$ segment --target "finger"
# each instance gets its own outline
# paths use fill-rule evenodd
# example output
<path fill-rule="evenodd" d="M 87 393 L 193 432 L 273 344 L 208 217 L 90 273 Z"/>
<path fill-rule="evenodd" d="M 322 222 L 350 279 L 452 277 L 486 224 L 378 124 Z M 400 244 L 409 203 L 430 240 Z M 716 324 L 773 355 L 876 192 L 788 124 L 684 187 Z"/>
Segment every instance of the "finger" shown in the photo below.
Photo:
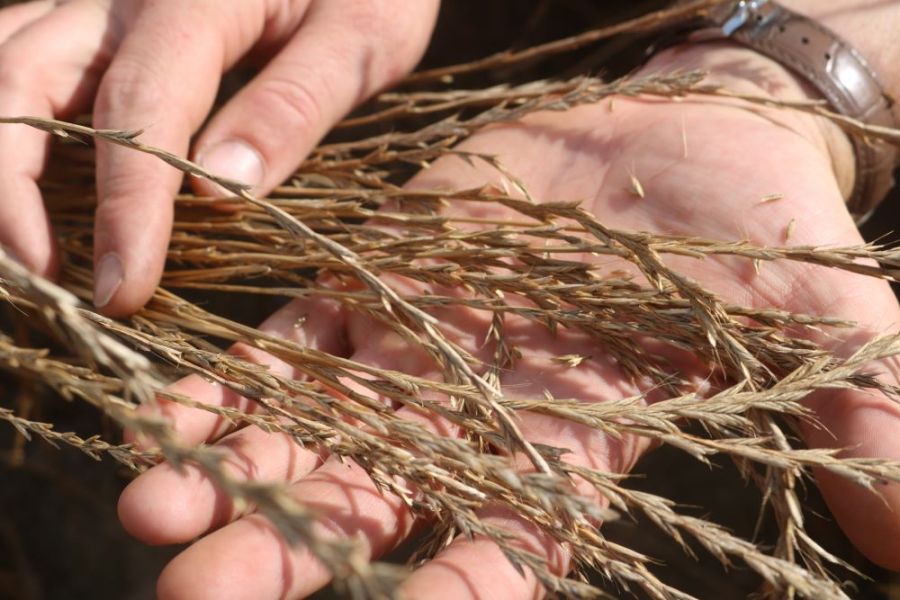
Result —
<path fill-rule="evenodd" d="M 874 392 L 836 392 L 818 395 L 811 403 L 824 428 L 806 424 L 803 428 L 805 438 L 810 447 L 827 448 L 846 448 L 841 457 L 900 461 L 900 408 L 895 400 Z M 838 521 L 843 531 L 868 559 L 889 570 L 900 571 L 900 484 L 877 483 L 874 490 L 869 490 L 842 476 L 819 469 L 814 476 L 832 513 Z M 892 377 L 894 386 L 898 382 Z"/>
<path fill-rule="evenodd" d="M 36 182 L 42 172 L 46 158 L 48 138 L 46 134 L 34 131 L 24 125 L 1 125 L 0 130 L 0 164 L 4 164 L 4 171 L 0 178 L 0 195 L 4 199 L 0 204 L 0 244 L 9 249 L 29 269 L 44 276 L 53 277 L 58 269 L 58 260 L 50 222 L 42 204 L 41 194 Z M 0 74 L 0 111 L 4 114 L 30 114 L 40 117 L 51 118 L 52 113 L 46 100 L 26 96 L 3 84 L 4 77 Z"/>
<path fill-rule="evenodd" d="M 461 535 L 435 557 L 413 573 L 401 586 L 399 596 L 404 598 L 505 599 L 516 600 L 542 597 L 546 591 L 531 568 L 517 569 L 496 542 L 484 535 L 470 537 Z M 578 432 L 569 431 L 560 436 L 560 431 L 574 427 L 559 420 L 533 416 L 522 424 L 523 433 L 533 443 L 544 443 L 552 447 L 564 447 L 575 450 L 563 456 L 563 461 L 609 472 L 620 472 L 613 466 L 631 466 L 635 460 L 649 448 L 649 444 L 624 440 L 630 447 L 617 447 L 613 441 L 594 430 L 575 426 Z M 570 556 L 563 546 L 547 531 L 513 511 L 500 506 L 491 506 L 476 512 L 479 522 L 485 527 L 502 533 L 511 549 L 529 553 L 537 557 L 550 573 L 560 577 L 568 573 Z M 601 507 L 608 506 L 608 501 L 587 483 L 579 480 L 572 491 Z M 533 468 L 523 456 L 517 462 L 525 471 Z M 607 464 L 610 459 L 615 465 Z"/>
<path fill-rule="evenodd" d="M 159 597 L 226 598 L 230 590 L 241 589 L 246 598 L 298 598 L 309 594 L 326 584 L 332 576 L 309 550 L 303 547 L 290 547 L 266 519 L 258 515 L 251 515 L 235 522 L 199 540 L 173 560 L 160 575 L 157 589 Z M 324 539 L 356 539 L 369 556 L 379 555 L 394 547 L 412 527 L 412 521 L 399 498 L 381 493 L 361 467 L 332 460 L 291 488 L 293 494 L 322 518 L 315 528 L 317 536 Z"/>
<path fill-rule="evenodd" d="M 179 473 L 168 465 L 160 465 L 140 477 L 127 488 L 120 499 L 119 514 L 125 528 L 137 538 L 149 543 L 183 543 L 240 516 L 230 499 L 215 488 L 214 484 L 197 469 L 188 468 L 187 473 Z M 223 441 L 227 470 L 236 478 L 260 481 L 291 481 L 309 472 L 318 464 L 319 455 L 301 448 L 288 436 L 262 432 L 253 426 L 226 437 Z M 326 351 L 337 352 L 343 326 L 340 306 L 330 301 L 315 300 L 292 303 L 271 317 L 261 328 L 280 337 L 291 338 L 303 345 L 312 345 Z M 214 415 L 167 402 L 167 412 L 181 436 L 193 442 L 217 437 L 223 424 Z M 205 402 L 237 404 L 245 401 L 236 395 L 196 377 L 190 377 L 177 384 L 177 391 Z M 282 375 L 289 375 L 291 367 L 268 354 L 249 349 L 255 361 Z M 358 481 L 344 482 L 345 487 L 356 488 L 368 484 L 364 474 L 354 473 Z M 409 351 L 399 355 L 408 361 Z M 303 322 L 303 328 L 296 327 L 299 321 Z"/>
<path fill-rule="evenodd" d="M 789 310 L 837 318 L 858 324 L 857 328 L 813 333 L 810 337 L 838 357 L 847 358 L 857 351 L 861 345 L 887 332 L 896 332 L 900 321 L 900 306 L 890 286 L 885 281 L 837 272 L 833 269 L 804 265 L 792 270 L 772 287 Z M 895 399 L 873 391 L 829 390 L 811 394 L 806 403 L 815 413 L 818 423 L 801 422 L 801 431 L 807 445 L 813 448 L 843 448 L 842 457 L 900 461 L 900 406 Z M 890 569 L 900 568 L 900 484 L 878 485 L 873 492 L 844 477 L 819 469 L 815 475 L 826 502 L 847 536 L 873 562 Z M 840 243 L 863 244 L 855 229 L 844 235 L 809 228 L 797 236 L 797 244 L 813 246 Z M 900 383 L 900 360 L 892 358 L 868 366 L 867 371 L 878 373 L 885 384 L 896 386 Z M 834 221 L 850 229 L 854 227 L 849 219 Z M 779 305 L 777 299 L 767 305 Z"/>
<path fill-rule="evenodd" d="M 344 310 L 338 302 L 319 297 L 309 299 L 295 300 L 276 312 L 260 325 L 259 329 L 278 338 L 334 355 L 344 356 L 348 353 L 344 336 Z M 141 412 L 150 413 L 160 411 L 170 423 L 175 432 L 184 443 L 193 444 L 214 440 L 230 430 L 231 424 L 217 415 L 160 398 L 156 407 L 147 405 L 140 407 Z M 240 410 L 252 412 L 255 404 L 221 384 L 210 382 L 198 375 L 190 375 L 173 384 L 168 390 L 174 394 L 185 396 L 203 404 L 236 408 Z M 272 355 L 244 344 L 235 344 L 230 352 L 269 369 L 274 374 L 291 378 L 300 376 L 294 367 Z M 134 439 L 129 433 L 126 439 Z M 144 445 L 150 444 L 145 440 Z"/>
<path fill-rule="evenodd" d="M 328 582 L 331 575 L 307 549 L 290 549 L 264 519 L 255 516 L 240 520 L 204 538 L 174 560 L 166 569 L 160 579 L 159 594 L 164 597 L 176 590 L 186 590 L 189 595 L 203 591 L 213 597 L 225 592 L 228 586 L 242 586 L 250 597 L 298 597 L 311 593 Z M 414 523 L 405 503 L 396 496 L 378 489 L 365 471 L 355 465 L 330 460 L 321 468 L 292 487 L 292 493 L 298 500 L 311 507 L 322 520 L 319 536 L 359 539 L 369 556 L 374 557 L 390 550 L 407 536 Z M 366 320 L 351 318 L 347 335 L 360 346 L 352 359 L 389 370 L 401 367 L 415 375 L 435 379 L 440 375 L 424 352 L 415 351 L 399 335 Z M 481 341 L 484 337 L 474 330 L 486 328 L 483 318 L 475 318 L 465 309 L 442 311 L 441 328 L 453 330 L 455 338 Z M 416 410 L 404 408 L 398 412 L 398 417 L 419 422 L 429 430 L 444 436 L 458 435 L 456 428 L 444 421 Z M 235 570 L 234 561 L 249 553 L 270 565 L 264 572 Z M 559 432 L 536 425 L 533 432 L 538 440 L 559 441 Z M 366 393 L 360 385 L 354 391 Z M 592 442 L 585 442 L 595 451 Z"/>
<path fill-rule="evenodd" d="M 331 578 L 329 571 L 305 548 L 290 548 L 265 519 L 257 514 L 234 522 L 198 541 L 169 564 L 160 577 L 158 591 L 161 598 L 174 596 L 178 590 L 190 597 L 219 597 L 232 586 L 240 586 L 250 598 L 302 597 L 324 586 Z M 364 469 L 352 462 L 345 462 L 331 458 L 320 468 L 291 486 L 291 495 L 314 511 L 320 519 L 315 531 L 322 539 L 353 539 L 358 541 L 367 555 L 373 557 L 389 551 L 407 537 L 415 522 L 402 499 L 377 487 Z M 367 320 L 354 319 L 353 329 L 368 331 L 369 345 L 353 356 L 353 360 L 389 370 L 399 365 L 421 367 L 424 371 L 413 374 L 437 376 L 431 363 L 408 355 L 417 353 L 404 344 L 397 353 L 396 334 Z M 442 435 L 456 435 L 456 430 L 447 423 L 419 412 L 402 409 L 397 416 L 419 421 L 426 429 Z M 265 567 L 245 571 L 238 557 L 249 555 Z M 358 384 L 347 384 L 360 394 L 373 394 Z"/>
<path fill-rule="evenodd" d="M 800 425 L 808 446 L 821 448 L 843 448 L 842 457 L 900 461 L 900 406 L 895 399 L 874 391 L 838 390 L 818 392 L 806 400 L 821 425 L 805 422 Z M 815 473 L 817 482 L 831 511 L 849 538 L 870 560 L 889 570 L 900 570 L 900 484 L 877 483 L 873 492 L 841 476 L 820 469 Z M 863 343 L 886 331 L 896 331 L 900 318 L 900 311 L 891 291 L 884 282 L 862 281 L 852 293 L 864 299 L 867 313 L 864 317 L 870 320 L 869 327 L 838 343 L 834 351 L 839 356 L 849 356 Z M 900 385 L 900 360 L 894 357 L 869 366 L 867 371 L 879 374 L 883 383 L 894 386 Z"/>
<path fill-rule="evenodd" d="M 437 556 L 412 574 L 400 587 L 398 597 L 413 599 L 451 598 L 461 600 L 473 599 L 516 600 L 543 597 L 543 589 L 535 574 L 528 568 L 522 574 L 515 568 L 496 543 L 482 535 L 471 539 L 459 537 Z M 566 573 L 569 566 L 569 556 L 549 535 L 533 524 L 517 515 L 496 508 L 479 512 L 479 517 L 485 526 L 503 531 L 509 535 L 511 548 L 541 557 L 549 571 L 558 575 Z"/>
<path fill-rule="evenodd" d="M 266 520 L 255 515 L 233 523 L 197 542 L 168 565 L 160 578 L 159 595 L 164 598 L 178 589 L 187 594 L 214 597 L 226 592 L 229 586 L 240 586 L 251 598 L 300 597 L 314 592 L 330 580 L 331 575 L 307 548 L 289 548 Z M 406 505 L 396 496 L 378 489 L 364 470 L 352 463 L 345 464 L 333 459 L 292 487 L 292 494 L 322 518 L 317 533 L 326 539 L 338 538 L 359 540 L 370 559 L 389 551 L 406 538 L 414 524 Z M 453 570 L 466 569 L 480 561 L 481 565 L 464 577 L 483 578 L 486 589 L 501 591 L 530 589 L 533 593 L 510 597 L 532 597 L 539 584 L 531 573 L 524 581 L 493 542 L 479 538 L 474 542 L 458 541 L 440 564 Z M 595 437 L 585 437 L 588 428 L 569 429 L 570 425 L 559 420 L 549 427 L 545 418 L 523 420 L 523 430 L 533 441 L 578 447 L 578 463 L 598 467 L 597 458 L 611 456 L 614 446 Z M 564 573 L 567 557 L 551 538 L 526 522 L 497 511 L 482 511 L 485 524 L 503 528 L 519 538 L 513 545 L 548 558 L 555 573 Z M 409 345 L 398 345 L 400 337 L 393 334 L 384 336 L 379 328 L 370 326 L 366 330 L 378 341 L 354 355 L 353 360 L 367 361 L 383 368 L 422 366 L 427 364 L 418 358 L 396 353 L 395 348 L 409 352 Z M 444 436 L 457 435 L 456 429 L 447 423 L 414 410 L 403 408 L 397 416 L 417 421 L 430 430 Z M 264 571 L 244 569 L 237 561 L 251 554 L 267 566 Z M 457 592 L 457 581 L 446 587 Z M 419 376 L 437 377 L 437 373 L 431 372 Z M 606 450 L 600 451 L 601 442 Z"/>
<path fill-rule="evenodd" d="M 413 67 L 423 52 L 436 14 L 437 2 L 433 0 L 404 3 L 401 10 L 389 13 L 384 2 L 359 2 L 343 0 L 313 2 L 298 32 L 277 57 L 215 116 L 197 142 L 196 159 L 210 171 L 256 186 L 257 193 L 264 193 L 285 179 L 333 125 L 354 106 Z M 225 192 L 205 182 L 195 181 L 199 193 L 222 196 Z"/>
<path fill-rule="evenodd" d="M 0 114 L 7 116 L 63 117 L 85 109 L 97 85 L 96 68 L 103 63 L 112 42 L 103 33 L 107 26 L 106 15 L 95 6 L 91 7 L 81 3 L 70 3 L 50 12 L 47 1 L 13 7 L 0 11 L 0 37 L 9 36 L 0 47 Z M 48 135 L 24 125 L 3 125 L 0 129 L 0 163 L 3 167 L 0 183 L 0 243 L 13 251 L 27 267 L 43 275 L 52 276 L 56 269 L 56 253 L 49 220 L 43 208 L 39 189 L 36 182 L 43 170 L 47 156 Z"/>
<path fill-rule="evenodd" d="M 140 141 L 182 156 L 186 155 L 190 136 L 211 108 L 224 65 L 225 53 L 221 19 L 208 3 L 155 2 L 145 4 L 119 48 L 100 85 L 94 109 L 94 123 L 100 129 L 144 130 Z M 160 279 L 172 225 L 174 196 L 178 191 L 182 177 L 181 173 L 154 157 L 109 144 L 99 144 L 97 151 L 98 206 L 95 223 L 95 305 L 110 316 L 124 316 L 137 310 L 148 300 Z"/>
<path fill-rule="evenodd" d="M 4 42 L 20 30 L 31 23 L 46 15 L 55 8 L 56 4 L 53 0 L 38 0 L 9 6 L 0 10 L 0 43 Z"/>
<path fill-rule="evenodd" d="M 900 318 L 896 297 L 886 282 L 815 265 L 780 260 L 758 273 L 748 261 L 740 268 L 730 261 L 705 262 L 701 267 L 696 261 L 674 258 L 668 261 L 671 267 L 720 295 L 725 301 L 761 309 L 777 307 L 796 313 L 841 319 L 859 324 L 856 328 L 819 329 L 811 328 L 797 332 L 840 357 L 848 357 L 864 343 L 886 332 L 896 332 Z M 813 393 L 805 403 L 815 411 L 820 426 L 807 422 L 800 423 L 805 443 L 812 448 L 844 448 L 846 457 L 900 460 L 900 410 L 896 401 L 874 393 L 842 390 Z M 839 475 L 818 470 L 816 476 L 826 501 L 846 534 L 869 559 L 889 568 L 900 569 L 900 484 L 878 486 L 874 493 Z M 804 190 L 796 192 L 818 199 L 816 221 L 791 235 L 790 244 L 799 247 L 851 246 L 864 244 L 830 175 L 815 178 L 815 183 L 806 183 L 793 172 L 785 172 L 776 177 L 754 180 L 764 186 L 751 191 L 751 197 L 765 194 L 762 189 Z M 754 231 L 755 244 L 775 246 L 785 243 L 785 229 L 771 225 Z M 899 382 L 896 361 L 886 361 L 870 368 L 883 373 L 883 381 L 894 386 Z M 738 232 L 745 228 L 747 217 L 739 210 L 734 210 L 734 226 L 719 223 L 721 230 Z M 769 223 L 778 223 L 787 213 L 771 204 L 766 207 L 772 217 L 753 217 Z M 692 196 L 698 211 L 704 200 Z M 666 227 L 679 221 L 666 216 Z M 682 220 L 695 226 L 702 226 L 702 221 Z M 710 155 L 711 164 L 720 164 L 721 159 Z"/>
<path fill-rule="evenodd" d="M 555 398 L 577 398 L 586 403 L 611 402 L 638 395 L 645 391 L 622 373 L 616 361 L 602 352 L 589 336 L 568 329 L 555 333 L 519 318 L 509 318 L 504 325 L 504 337 L 510 346 L 522 350 L 514 368 L 503 375 L 503 388 L 508 397 L 541 398 L 548 392 Z M 408 598 L 434 598 L 438 597 L 516 599 L 541 597 L 545 591 L 532 569 L 524 568 L 524 575 L 517 570 L 494 541 L 484 536 L 460 537 L 414 573 L 401 587 L 401 595 Z M 518 414 L 521 432 L 531 443 L 567 450 L 561 457 L 562 462 L 603 472 L 626 473 L 651 446 L 647 439 L 628 435 L 615 439 L 593 428 L 566 420 L 528 412 Z M 547 531 L 502 507 L 493 506 L 477 512 L 482 523 L 507 534 L 511 547 L 538 556 L 553 574 L 560 576 L 568 571 L 569 555 Z M 579 477 L 573 477 L 573 493 L 600 507 L 605 507 L 609 501 L 591 485 Z M 559 363 L 553 359 L 563 353 L 589 357 L 575 367 Z M 535 469 L 526 458 L 519 456 L 516 461 L 521 472 Z"/>
<path fill-rule="evenodd" d="M 321 588 L 332 579 L 331 572 L 306 548 L 289 546 L 266 519 L 258 515 L 251 515 L 228 525 L 198 541 L 170 563 L 159 577 L 158 590 L 160 598 L 173 597 L 178 590 L 192 598 L 217 598 L 236 585 L 252 598 L 303 597 Z M 322 540 L 354 539 L 368 558 L 380 556 L 393 549 L 407 537 L 416 523 L 402 499 L 377 487 L 366 471 L 353 462 L 345 462 L 332 458 L 321 467 L 292 486 L 290 493 L 318 516 L 315 534 Z M 454 431 L 431 420 L 426 426 L 442 435 L 452 435 Z M 253 556 L 263 568 L 245 569 L 243 563 L 246 556 Z M 414 413 L 407 413 L 406 418 L 422 418 Z"/>
<path fill-rule="evenodd" d="M 151 469 L 129 484 L 120 497 L 118 505 L 118 515 L 126 531 L 141 541 L 151 544 L 166 544 L 185 543 L 209 531 L 232 521 L 248 509 L 238 510 L 231 498 L 219 490 L 205 473 L 196 466 L 188 465 L 179 470 L 168 463 L 164 463 Z M 253 481 L 261 483 L 292 482 L 309 473 L 321 463 L 320 455 L 299 445 L 291 436 L 281 433 L 271 433 L 252 426 L 232 433 L 217 443 L 216 447 L 222 452 L 222 464 L 227 474 L 239 481 Z"/>

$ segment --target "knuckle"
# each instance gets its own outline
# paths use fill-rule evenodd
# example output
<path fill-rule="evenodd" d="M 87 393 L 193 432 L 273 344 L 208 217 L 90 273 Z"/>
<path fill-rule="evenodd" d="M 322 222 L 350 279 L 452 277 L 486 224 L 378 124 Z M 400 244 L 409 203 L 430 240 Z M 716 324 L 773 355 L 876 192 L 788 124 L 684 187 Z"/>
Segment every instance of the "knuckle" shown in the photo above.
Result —
<path fill-rule="evenodd" d="M 34 67 L 34 56 L 19 50 L 15 45 L 10 44 L 0 49 L 0 82 L 4 89 L 21 90 L 33 87 L 36 74 Z M 45 71 L 41 68 L 39 72 Z"/>
<path fill-rule="evenodd" d="M 95 112 L 97 119 L 104 123 L 104 127 L 130 127 L 138 124 L 123 122 L 105 122 L 109 119 L 114 121 L 130 114 L 155 113 L 160 107 L 169 105 L 166 101 L 164 89 L 154 69 L 145 64 L 130 59 L 118 61 L 111 66 L 104 76 L 96 99 Z"/>
<path fill-rule="evenodd" d="M 129 199 L 140 193 L 141 189 L 141 182 L 134 177 L 130 170 L 115 169 L 107 173 L 100 185 L 100 200 L 98 204 L 96 218 L 102 222 L 117 222 L 127 215 L 130 208 Z"/>
<path fill-rule="evenodd" d="M 382 0 L 372 0 L 368 2 L 351 2 L 346 5 L 343 15 L 350 27 L 357 33 L 370 38 L 377 37 L 389 29 L 389 23 L 386 17 L 386 3 Z"/>
<path fill-rule="evenodd" d="M 256 92 L 255 102 L 259 109 L 261 114 L 266 114 L 269 120 L 288 126 L 292 130 L 308 130 L 317 128 L 321 123 L 324 113 L 322 101 L 318 95 L 312 92 L 310 84 L 304 82 L 302 77 L 291 78 L 279 77 L 272 77 L 261 83 Z M 328 88 L 318 85 L 317 89 L 324 90 Z"/>
<path fill-rule="evenodd" d="M 426 19 L 419 18 L 418 10 L 398 12 L 396 0 L 372 0 L 368 2 L 351 2 L 342 15 L 368 55 L 368 60 L 380 82 L 393 82 L 405 75 L 420 58 L 427 43 L 430 30 Z M 416 13 L 410 16 L 407 12 Z"/>
<path fill-rule="evenodd" d="M 396 13 L 392 14 L 389 8 L 390 3 L 381 0 L 371 2 L 355 3 L 346 11 L 345 16 L 350 28 L 361 42 L 382 59 L 399 60 L 405 52 L 405 48 L 409 43 L 410 32 L 402 24 L 403 19 L 396 19 Z"/>
<path fill-rule="evenodd" d="M 268 8 L 264 30 L 271 36 L 275 38 L 280 38 L 290 34 L 296 30 L 306 12 L 305 2 L 299 2 L 296 0 L 273 0 Z"/>

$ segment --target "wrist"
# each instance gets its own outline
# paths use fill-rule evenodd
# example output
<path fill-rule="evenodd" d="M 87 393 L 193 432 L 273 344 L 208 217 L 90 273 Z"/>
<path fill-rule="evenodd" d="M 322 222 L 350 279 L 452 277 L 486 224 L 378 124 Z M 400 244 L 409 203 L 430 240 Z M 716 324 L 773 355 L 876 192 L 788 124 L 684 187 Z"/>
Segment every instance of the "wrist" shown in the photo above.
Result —
<path fill-rule="evenodd" d="M 786 101 L 822 100 L 820 93 L 804 79 L 777 62 L 753 50 L 729 41 L 682 45 L 664 50 L 652 58 L 644 68 L 649 71 L 702 70 L 708 74 L 708 82 L 743 95 L 770 97 Z M 852 193 L 855 178 L 855 154 L 849 138 L 837 125 L 825 118 L 795 111 L 761 107 L 735 99 L 718 98 L 704 100 L 749 110 L 776 125 L 790 129 L 803 138 L 830 162 L 839 188 L 845 199 Z"/>
<path fill-rule="evenodd" d="M 900 57 L 900 46 L 895 39 L 900 27 L 900 2 L 879 0 L 778 0 L 781 5 L 812 19 L 830 29 L 858 51 L 877 75 L 887 94 L 893 98 L 900 98 L 900 72 L 895 68 Z M 900 123 L 900 105 L 895 104 L 893 112 L 896 121 Z"/>

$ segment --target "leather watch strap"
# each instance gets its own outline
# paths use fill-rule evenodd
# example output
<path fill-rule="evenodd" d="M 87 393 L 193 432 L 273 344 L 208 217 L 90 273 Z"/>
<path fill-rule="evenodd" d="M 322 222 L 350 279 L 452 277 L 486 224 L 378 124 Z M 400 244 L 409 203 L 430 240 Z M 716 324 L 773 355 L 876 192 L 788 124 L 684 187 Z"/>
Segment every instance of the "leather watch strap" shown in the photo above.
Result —
<path fill-rule="evenodd" d="M 743 0 L 735 2 L 727 2 L 711 10 L 705 27 L 692 32 L 687 39 L 695 42 L 712 40 L 731 39 L 773 59 L 808 80 L 829 102 L 835 111 L 868 124 L 891 127 L 895 126 L 891 104 L 875 74 L 861 55 L 850 45 L 824 26 L 804 16 L 789 10 L 770 0 Z M 860 136 L 851 136 L 855 152 L 856 174 L 854 188 L 847 206 L 859 223 L 866 218 L 886 195 L 894 183 L 893 174 L 898 154 L 895 147 L 883 142 L 866 139 Z"/>

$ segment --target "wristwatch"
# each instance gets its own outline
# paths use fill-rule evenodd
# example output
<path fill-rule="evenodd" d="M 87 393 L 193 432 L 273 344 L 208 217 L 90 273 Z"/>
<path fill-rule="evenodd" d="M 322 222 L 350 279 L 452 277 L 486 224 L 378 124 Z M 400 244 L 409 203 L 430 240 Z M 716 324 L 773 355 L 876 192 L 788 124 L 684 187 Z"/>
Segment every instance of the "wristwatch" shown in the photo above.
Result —
<path fill-rule="evenodd" d="M 836 112 L 868 124 L 889 127 L 897 126 L 891 110 L 893 102 L 886 94 L 875 73 L 860 54 L 849 44 L 827 28 L 770 0 L 739 0 L 720 4 L 711 8 L 699 23 L 694 23 L 684 42 L 698 42 L 731 40 L 757 51 L 790 69 L 807 80 L 826 98 Z M 856 173 L 854 186 L 847 206 L 859 224 L 869 216 L 894 185 L 893 175 L 898 155 L 896 147 L 884 142 L 853 135 L 851 139 L 855 153 Z"/>

